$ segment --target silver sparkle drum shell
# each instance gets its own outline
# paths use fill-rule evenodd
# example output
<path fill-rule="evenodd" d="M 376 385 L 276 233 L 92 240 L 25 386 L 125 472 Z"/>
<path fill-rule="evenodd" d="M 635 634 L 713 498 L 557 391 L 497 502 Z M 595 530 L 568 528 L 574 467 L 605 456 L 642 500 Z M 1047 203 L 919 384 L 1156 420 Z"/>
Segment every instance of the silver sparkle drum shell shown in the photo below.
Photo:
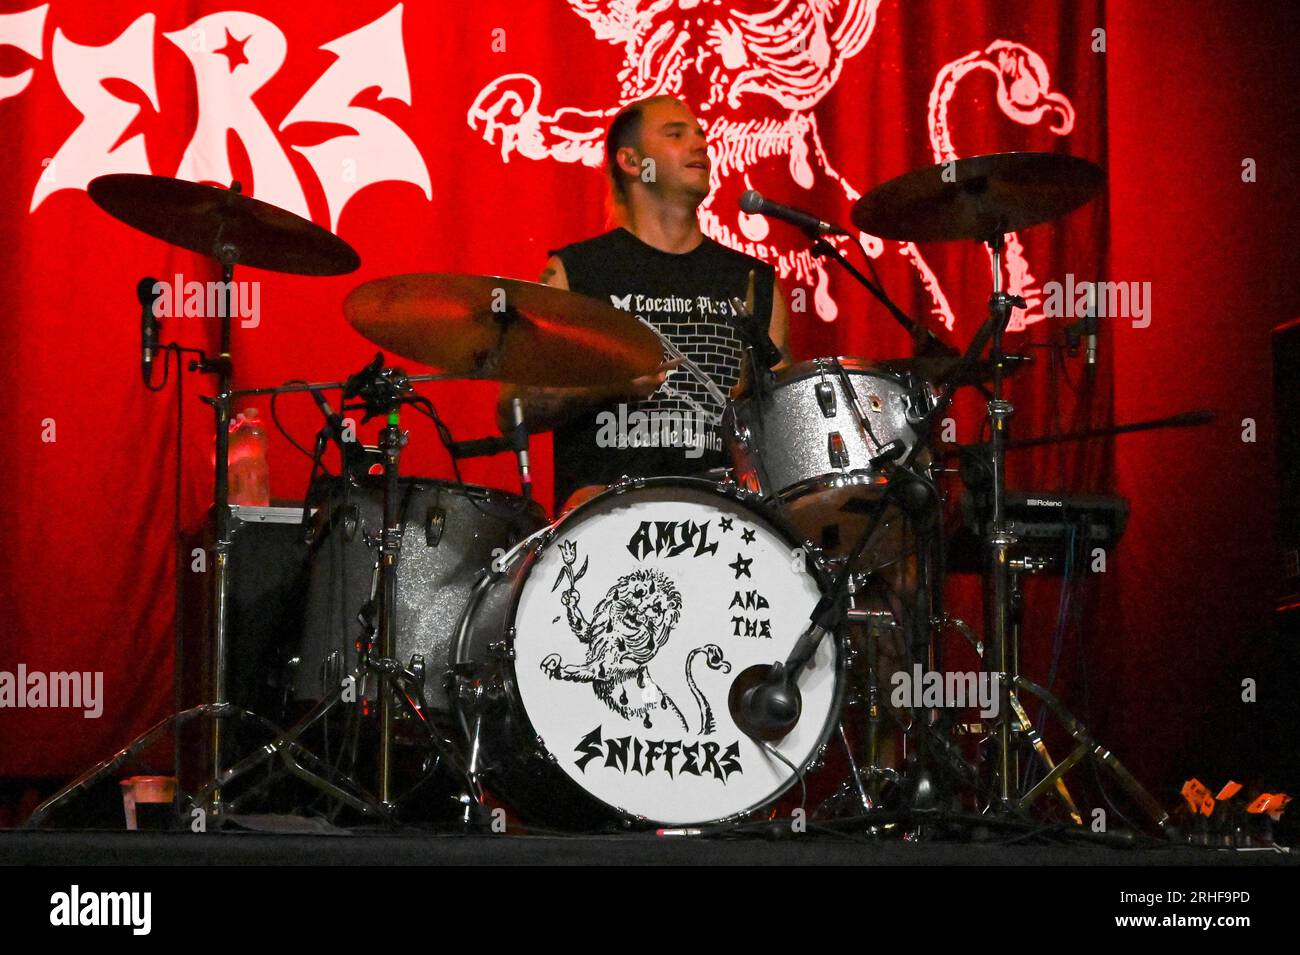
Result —
<path fill-rule="evenodd" d="M 889 482 L 884 470 L 870 463 L 881 447 L 897 440 L 909 451 L 918 438 L 913 426 L 917 397 L 904 377 L 862 359 L 845 357 L 801 362 L 779 372 L 772 387 L 760 397 L 751 393 L 733 402 L 723 417 L 723 435 L 738 483 L 780 506 L 786 516 L 805 537 L 831 557 L 851 549 Z M 897 552 L 896 515 L 886 515 L 874 548 L 878 556 Z M 864 424 L 858 424 L 844 380 L 852 387 L 863 413 Z M 834 446 L 842 448 L 842 458 L 836 462 L 831 451 Z"/>
<path fill-rule="evenodd" d="M 454 632 L 479 576 L 496 559 L 547 522 L 538 504 L 497 489 L 440 480 L 402 478 L 399 511 L 403 528 L 398 566 L 396 660 L 408 669 L 414 661 L 423 665 L 425 701 L 434 713 L 450 715 L 448 660 Z M 295 699 L 315 702 L 331 692 L 357 664 L 356 642 L 364 630 L 356 616 L 371 596 L 378 551 L 374 543 L 383 529 L 382 490 L 379 480 L 369 480 L 344 495 L 337 487 L 320 511 L 313 548 L 304 633 L 289 671 Z"/>

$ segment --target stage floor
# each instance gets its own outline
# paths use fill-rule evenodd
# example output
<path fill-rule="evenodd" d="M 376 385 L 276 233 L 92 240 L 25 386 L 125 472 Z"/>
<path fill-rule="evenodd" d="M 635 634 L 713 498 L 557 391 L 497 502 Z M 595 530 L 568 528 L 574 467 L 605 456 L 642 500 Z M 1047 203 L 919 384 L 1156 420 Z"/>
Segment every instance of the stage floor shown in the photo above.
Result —
<path fill-rule="evenodd" d="M 382 834 L 349 832 L 313 835 L 246 832 L 197 833 L 162 833 L 94 831 L 0 831 L 0 864 L 64 866 L 109 865 L 282 865 L 305 866 L 370 865 L 761 865 L 964 866 L 1294 866 L 1300 863 L 1295 855 L 1266 850 L 1234 851 L 1184 847 L 1122 848 L 1089 845 L 1041 846 L 939 842 L 861 841 L 818 834 L 805 834 L 772 841 L 760 837 L 732 838 L 669 837 L 648 834 L 605 836 L 434 835 L 423 833 Z"/>

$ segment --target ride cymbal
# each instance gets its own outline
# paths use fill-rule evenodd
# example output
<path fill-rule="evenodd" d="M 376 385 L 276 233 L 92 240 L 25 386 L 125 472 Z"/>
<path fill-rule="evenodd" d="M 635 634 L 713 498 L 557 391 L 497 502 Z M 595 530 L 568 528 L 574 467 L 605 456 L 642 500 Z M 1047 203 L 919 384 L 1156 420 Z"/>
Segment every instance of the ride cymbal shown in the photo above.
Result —
<path fill-rule="evenodd" d="M 939 241 L 965 239 L 987 242 L 1000 236 L 1061 217 L 1093 198 L 1105 182 L 1105 173 L 1092 162 L 1076 157 L 1047 153 L 1022 152 L 976 156 L 911 171 L 875 187 L 855 203 L 850 218 L 859 229 L 882 238 L 904 241 Z"/>

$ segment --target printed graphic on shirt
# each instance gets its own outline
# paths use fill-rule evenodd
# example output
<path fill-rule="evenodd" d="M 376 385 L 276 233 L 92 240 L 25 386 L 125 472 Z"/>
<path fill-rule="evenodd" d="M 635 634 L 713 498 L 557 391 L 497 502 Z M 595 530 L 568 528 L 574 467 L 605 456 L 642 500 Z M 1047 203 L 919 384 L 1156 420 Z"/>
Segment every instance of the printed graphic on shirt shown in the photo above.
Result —
<path fill-rule="evenodd" d="M 634 293 L 623 296 L 610 294 L 611 303 L 616 307 L 647 320 L 706 375 L 723 395 L 729 394 L 739 380 L 743 350 L 732 323 L 732 306 L 727 300 L 703 296 L 651 296 Z M 637 406 L 637 411 L 690 421 L 702 419 L 711 427 L 707 438 L 710 450 L 722 450 L 721 441 L 716 432 L 724 407 L 695 373 L 682 365 L 669 372 L 664 385 L 653 395 Z"/>

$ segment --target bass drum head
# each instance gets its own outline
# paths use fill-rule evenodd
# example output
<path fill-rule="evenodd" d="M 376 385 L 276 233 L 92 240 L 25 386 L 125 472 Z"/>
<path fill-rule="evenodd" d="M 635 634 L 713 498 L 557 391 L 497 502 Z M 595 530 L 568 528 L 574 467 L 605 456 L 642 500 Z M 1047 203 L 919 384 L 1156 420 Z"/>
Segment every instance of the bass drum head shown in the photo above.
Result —
<path fill-rule="evenodd" d="M 574 511 L 554 528 L 520 584 L 514 619 L 514 676 L 520 705 L 545 750 L 574 785 L 626 817 L 677 825 L 726 820 L 766 805 L 797 781 L 797 772 L 738 730 L 727 704 L 734 679 L 751 666 L 784 661 L 806 627 L 821 590 L 792 531 L 733 492 L 700 480 L 663 479 L 609 491 Z M 804 712 L 793 732 L 772 746 L 794 767 L 805 770 L 827 738 L 838 714 L 841 680 L 837 641 L 827 638 L 799 679 Z"/>

